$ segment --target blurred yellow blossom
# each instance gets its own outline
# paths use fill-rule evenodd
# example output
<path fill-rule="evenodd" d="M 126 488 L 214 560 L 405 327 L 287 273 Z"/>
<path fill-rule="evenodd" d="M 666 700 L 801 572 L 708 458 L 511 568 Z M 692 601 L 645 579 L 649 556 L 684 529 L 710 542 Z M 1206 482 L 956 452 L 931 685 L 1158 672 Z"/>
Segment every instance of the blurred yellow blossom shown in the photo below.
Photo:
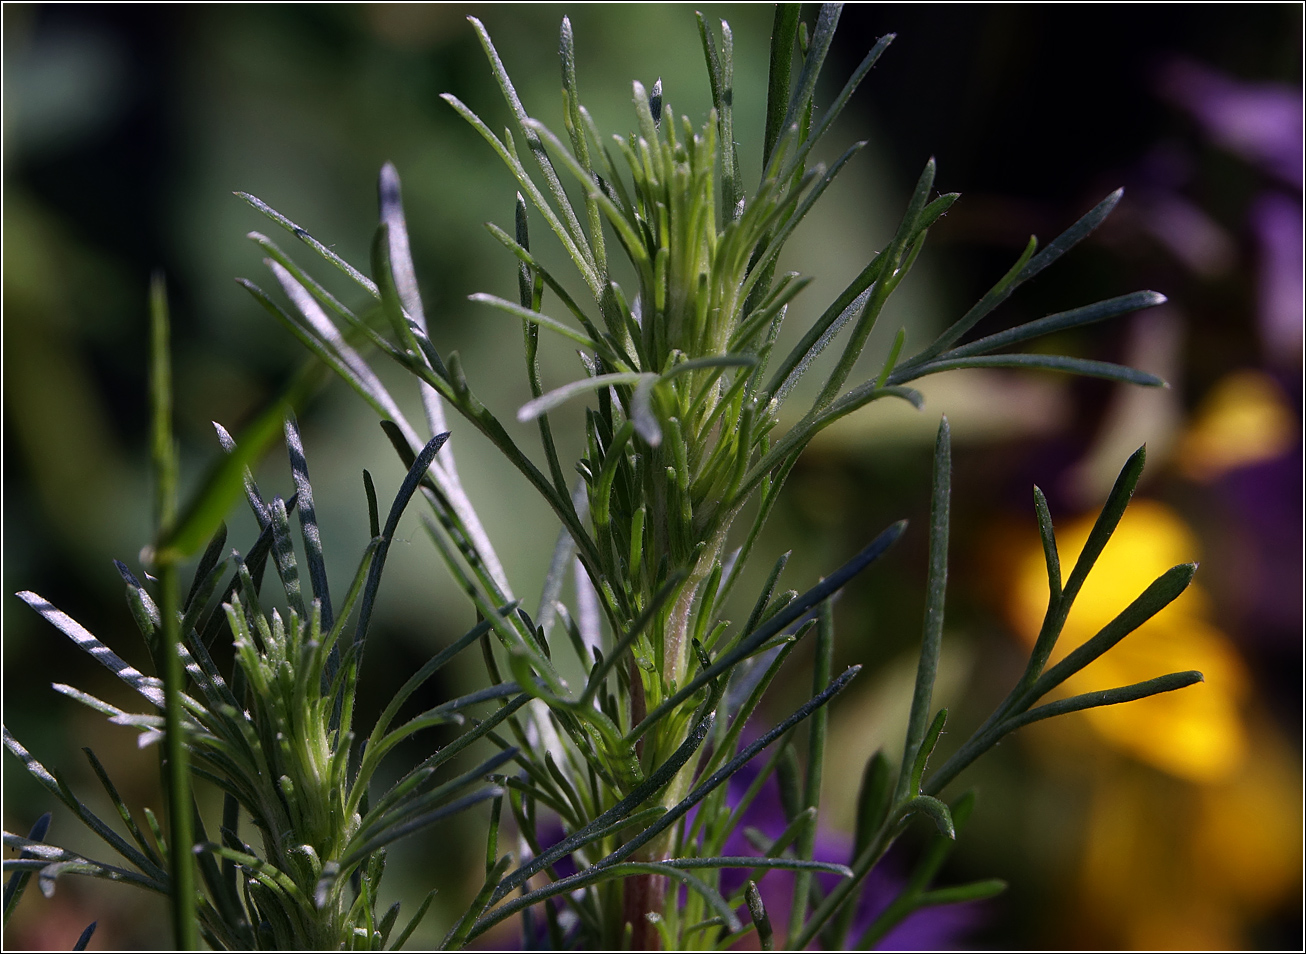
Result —
<path fill-rule="evenodd" d="M 1301 794 L 1299 770 L 1291 750 L 1267 722 L 1251 734 L 1251 750 L 1244 769 L 1219 783 L 1195 785 L 1120 759 L 1089 760 L 1096 769 L 1088 783 L 1091 794 L 1083 860 L 1073 897 L 1076 910 L 1072 916 L 1078 943 L 1088 947 L 1141 949 L 1244 949 L 1252 943 L 1246 929 L 1271 913 L 1298 889 L 1301 866 Z"/>
<path fill-rule="evenodd" d="M 1245 370 L 1232 373 L 1221 379 L 1204 400 L 1180 440 L 1176 455 L 1177 464 L 1184 474 L 1196 480 L 1210 480 L 1236 468 L 1278 457 L 1291 448 L 1299 428 L 1280 386 L 1271 376 L 1261 371 Z"/>

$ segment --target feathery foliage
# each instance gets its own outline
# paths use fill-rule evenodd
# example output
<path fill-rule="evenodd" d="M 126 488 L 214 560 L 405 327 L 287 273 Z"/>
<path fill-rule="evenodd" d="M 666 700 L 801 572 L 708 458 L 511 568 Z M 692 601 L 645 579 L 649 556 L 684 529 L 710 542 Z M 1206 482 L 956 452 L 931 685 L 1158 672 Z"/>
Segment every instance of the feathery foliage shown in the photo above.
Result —
<path fill-rule="evenodd" d="M 944 418 L 935 448 L 928 598 L 917 681 L 899 771 L 880 753 L 866 767 L 853 854 L 843 864 L 814 857 L 829 704 L 858 670 L 833 672 L 833 597 L 886 554 L 907 526 L 896 522 L 805 594 L 780 590 L 781 557 L 741 626 L 721 615 L 794 463 L 819 430 L 883 397 L 923 404 L 912 381 L 957 367 L 1037 367 L 1157 387 L 1156 377 L 1103 362 L 1006 350 L 1035 338 L 1163 302 L 1150 290 L 1087 305 L 963 343 L 971 330 L 1019 288 L 1092 232 L 1120 199 L 1116 191 L 1039 252 L 1035 240 L 983 298 L 924 349 L 902 358 L 902 332 L 874 378 L 850 381 L 887 301 L 918 259 L 931 227 L 959 197 L 934 194 L 935 162 L 924 167 L 892 239 L 783 354 L 779 331 L 808 278 L 779 270 L 787 241 L 863 144 L 854 144 L 827 168 L 811 155 L 894 37 L 877 41 L 829 106 L 818 110 L 814 97 L 841 10 L 824 4 L 810 26 L 790 3 L 776 13 L 759 183 L 743 182 L 734 131 L 733 42 L 729 24 L 698 21 L 714 108 L 701 124 L 675 112 L 663 83 L 632 85 L 632 133 L 604 137 L 579 99 L 572 25 L 562 20 L 563 135 L 528 114 L 484 26 L 471 20 L 513 119 L 501 136 L 452 94 L 444 97 L 502 160 L 517 188 L 513 231 L 488 226 L 518 265 L 519 299 L 473 298 L 521 322 L 531 398 L 515 415 L 539 428 L 541 466 L 475 395 L 456 352 L 442 354 L 420 298 L 396 168 L 383 167 L 369 277 L 257 197 L 242 197 L 355 282 L 367 307 L 351 311 L 263 234 L 251 233 L 289 307 L 246 279 L 252 297 L 375 410 L 409 474 L 383 527 L 366 477 L 373 536 L 345 602 L 332 606 L 302 444 L 291 418 L 285 428 L 297 494 L 265 501 L 247 472 L 278 416 L 259 419 L 239 442 L 220 432 L 229 453 L 185 515 L 163 523 L 153 555 L 166 563 L 197 548 L 242 482 L 263 533 L 248 554 L 222 557 L 225 530 L 210 542 L 189 597 L 169 614 L 124 567 L 129 601 L 157 662 L 173 650 L 161 622 L 177 618 L 186 687 L 162 689 L 33 593 L 23 598 L 158 707 L 178 703 L 193 776 L 221 787 L 229 805 L 216 841 L 197 828 L 198 922 L 206 941 L 220 947 L 382 947 L 396 921 L 375 907 L 386 845 L 480 800 L 492 800 L 483 886 L 443 940 L 456 949 L 518 915 L 529 943 L 604 948 L 724 948 L 754 931 L 762 948 L 868 945 L 917 908 L 993 896 L 1001 882 L 930 887 L 974 799 L 939 797 L 965 767 L 1014 729 L 1049 716 L 1180 688 L 1202 678 L 1194 672 L 1038 705 L 1043 697 L 1174 599 L 1192 578 L 1192 565 L 1169 571 L 1096 637 L 1049 669 L 1045 666 L 1080 587 L 1119 519 L 1142 470 L 1142 450 L 1129 460 L 1086 548 L 1063 585 L 1046 501 L 1035 491 L 1051 590 L 1044 630 L 1012 694 L 946 763 L 926 774 L 947 713 L 931 707 L 946 596 L 951 474 L 950 432 Z M 353 697 L 382 567 L 399 515 L 419 489 L 429 505 L 425 530 L 482 622 L 421 669 L 388 705 L 363 746 L 353 738 Z M 535 615 L 521 607 L 444 442 L 449 409 L 490 440 L 551 507 L 562 528 Z M 174 893 L 175 868 L 114 797 L 135 844 L 115 835 L 7 734 L 6 742 L 36 777 L 126 858 L 129 869 L 76 858 L 6 834 L 27 856 L 5 865 L 49 879 L 65 868 Z M 938 832 L 901 894 L 859 938 L 849 934 L 862 880 L 918 814 Z M 495 711 L 371 802 L 367 783 L 399 740 L 481 702 Z M 474 642 L 483 650 L 487 687 L 390 729 L 401 705 L 420 683 Z M 775 726 L 746 730 L 771 682 L 804 638 L 815 643 L 811 698 Z M 788 831 L 748 856 L 727 853 L 760 789 L 775 774 L 786 794 Z M 541 329 L 579 345 L 583 377 L 546 389 L 536 361 Z M 369 362 L 379 354 L 414 376 L 426 420 L 413 426 Z M 580 301 L 532 252 L 532 217 L 560 243 L 585 289 Z M 549 413 L 571 400 L 586 400 L 583 456 L 567 467 Z M 774 868 L 795 873 L 787 927 L 772 922 L 756 884 Z M 478 738 L 496 750 L 470 769 L 437 785 L 437 769 Z M 67 693 L 154 738 L 163 726 L 156 713 L 128 714 L 70 689 Z M 259 584 L 270 556 L 286 595 L 288 615 L 262 609 Z M 220 630 L 233 636 L 238 668 L 224 681 L 205 648 Z M 815 398 L 781 420 L 801 378 L 824 367 Z M 298 511 L 311 595 L 304 592 L 289 526 Z M 726 784 L 759 755 L 766 762 L 742 797 Z M 243 813 L 260 832 L 261 850 L 242 842 L 235 822 Z M 314 384 L 308 371 L 286 393 L 294 406 Z M 582 597 L 569 607 L 560 598 L 570 572 Z M 613 276 L 619 255 L 635 276 L 624 288 Z M 517 847 L 501 853 L 506 806 Z M 738 889 L 721 876 L 730 867 L 748 871 Z M 799 765 L 793 742 L 805 730 L 807 765 Z M 229 567 L 219 609 L 204 610 Z M 827 892 L 815 872 L 839 876 Z"/>

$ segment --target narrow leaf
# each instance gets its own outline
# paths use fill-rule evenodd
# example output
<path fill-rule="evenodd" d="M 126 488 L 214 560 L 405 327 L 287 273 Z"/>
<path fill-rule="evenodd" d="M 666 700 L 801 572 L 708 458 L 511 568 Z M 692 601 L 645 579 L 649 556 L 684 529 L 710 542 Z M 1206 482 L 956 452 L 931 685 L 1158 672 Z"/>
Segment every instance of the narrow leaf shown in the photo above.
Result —
<path fill-rule="evenodd" d="M 518 421 L 525 423 L 558 406 L 577 395 L 615 385 L 628 385 L 641 383 L 647 376 L 656 379 L 654 375 L 638 372 L 616 372 L 603 374 L 573 382 L 546 393 L 522 406 L 517 413 Z"/>

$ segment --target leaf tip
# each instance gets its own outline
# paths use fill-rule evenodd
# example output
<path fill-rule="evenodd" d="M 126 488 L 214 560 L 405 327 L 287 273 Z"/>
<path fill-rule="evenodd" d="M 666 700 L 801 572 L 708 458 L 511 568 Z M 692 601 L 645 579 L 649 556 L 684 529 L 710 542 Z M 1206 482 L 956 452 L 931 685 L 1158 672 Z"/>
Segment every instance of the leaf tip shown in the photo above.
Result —
<path fill-rule="evenodd" d="M 401 192 L 400 179 L 396 168 L 393 162 L 387 161 L 382 165 L 378 178 L 378 197 L 380 209 L 380 217 L 383 222 L 390 222 L 397 212 L 401 215 Z"/>

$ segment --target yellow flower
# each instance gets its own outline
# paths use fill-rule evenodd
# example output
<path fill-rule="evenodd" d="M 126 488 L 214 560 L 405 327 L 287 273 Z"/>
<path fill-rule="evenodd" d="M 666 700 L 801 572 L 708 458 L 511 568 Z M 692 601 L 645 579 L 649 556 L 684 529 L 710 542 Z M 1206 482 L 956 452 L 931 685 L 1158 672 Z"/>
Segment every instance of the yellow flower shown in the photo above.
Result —
<path fill-rule="evenodd" d="M 1281 456 L 1293 446 L 1299 427 L 1280 387 L 1271 376 L 1261 371 L 1245 370 L 1224 376 L 1205 398 L 1180 441 L 1176 455 L 1177 464 L 1186 475 L 1197 480 L 1213 479 L 1231 470 Z"/>

